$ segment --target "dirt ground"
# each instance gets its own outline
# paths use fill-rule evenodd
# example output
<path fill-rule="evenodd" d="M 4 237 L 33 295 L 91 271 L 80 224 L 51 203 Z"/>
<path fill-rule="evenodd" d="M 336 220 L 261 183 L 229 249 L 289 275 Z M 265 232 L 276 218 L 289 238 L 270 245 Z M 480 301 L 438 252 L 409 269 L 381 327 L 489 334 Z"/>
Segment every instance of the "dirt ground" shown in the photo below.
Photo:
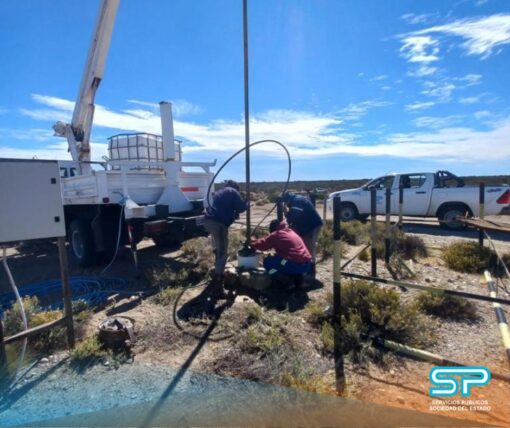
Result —
<path fill-rule="evenodd" d="M 263 360 L 258 354 L 246 354 L 239 350 L 236 338 L 248 315 L 248 306 L 261 303 L 254 294 L 244 293 L 228 304 L 208 305 L 202 294 L 203 286 L 186 290 L 175 309 L 173 304 L 165 305 L 158 304 L 152 299 L 127 298 L 120 296 L 104 309 L 94 314 L 88 321 L 82 335 L 95 333 L 99 321 L 113 314 L 125 315 L 135 319 L 138 341 L 134 348 L 134 359 L 141 364 L 162 364 L 177 367 L 187 364 L 193 371 L 231 376 L 247 376 L 252 379 L 278 383 L 278 379 L 267 374 L 277 372 L 280 362 Z M 384 368 L 374 364 L 362 368 L 346 359 L 345 368 L 348 397 L 401 408 L 430 412 L 502 426 L 510 426 L 510 383 L 493 378 L 487 387 L 473 389 L 472 399 L 487 400 L 491 411 L 439 412 L 430 410 L 432 400 L 428 392 L 429 386 L 428 374 L 433 365 L 425 362 L 396 357 Z M 448 321 L 433 319 L 438 340 L 430 351 L 464 364 L 486 366 L 494 373 L 510 376 L 509 364 L 506 358 L 492 305 L 484 302 L 477 302 L 478 321 L 474 323 Z M 319 331 L 307 322 L 305 307 L 308 302 L 324 300 L 332 288 L 332 260 L 328 259 L 317 266 L 317 284 L 303 292 L 284 297 L 283 306 L 266 300 L 262 306 L 266 314 L 277 313 L 289 317 L 286 326 L 291 348 L 298 349 L 302 364 L 321 376 L 327 387 L 326 392 L 333 393 L 335 382 L 332 357 L 321 352 Z M 441 248 L 455 241 L 477 239 L 477 232 L 472 230 L 454 232 L 442 230 L 435 221 L 408 221 L 403 231 L 421 236 L 431 252 L 429 257 L 415 261 L 412 266 L 417 274 L 414 282 L 487 295 L 487 290 L 480 275 L 462 274 L 447 269 L 439 257 Z M 104 276 L 118 276 L 128 280 L 128 290 L 148 290 L 150 286 L 143 272 L 155 263 L 166 263 L 176 270 L 186 269 L 187 263 L 181 256 L 178 248 L 164 250 L 156 248 L 149 239 L 139 244 L 140 273 L 135 271 L 129 249 L 120 249 L 117 260 Z M 9 248 L 9 264 L 19 286 L 59 277 L 58 256 L 56 246 Z M 491 234 L 496 248 L 504 253 L 510 253 L 510 235 Z M 71 276 L 97 276 L 102 268 L 82 269 L 70 260 Z M 362 274 L 369 274 L 369 263 L 356 260 L 345 270 Z M 268 206 L 253 208 L 253 224 L 257 223 L 267 211 Z M 219 316 L 218 324 L 204 341 L 212 313 Z M 509 280 L 500 284 L 499 295 L 503 298 L 510 298 L 505 286 L 510 286 Z M 0 274 L 0 290 L 7 288 L 7 278 L 2 270 Z M 377 268 L 381 277 L 392 278 L 380 262 Z M 404 292 L 397 289 L 405 300 L 412 298 L 416 291 L 410 290 Z M 357 252 L 359 247 L 347 246 L 346 259 Z M 504 217 L 503 221 L 510 222 L 509 217 Z"/>

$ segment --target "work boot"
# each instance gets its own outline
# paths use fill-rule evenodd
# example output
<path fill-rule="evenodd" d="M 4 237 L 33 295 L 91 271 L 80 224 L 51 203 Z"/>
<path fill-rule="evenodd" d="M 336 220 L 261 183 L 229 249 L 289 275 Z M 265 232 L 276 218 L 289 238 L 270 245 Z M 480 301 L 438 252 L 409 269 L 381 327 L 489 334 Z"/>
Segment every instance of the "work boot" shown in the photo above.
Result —
<path fill-rule="evenodd" d="M 310 268 L 309 273 L 308 271 L 305 275 L 307 280 L 312 280 L 312 281 L 316 279 L 316 267 L 315 263 L 313 263 Z"/>
<path fill-rule="evenodd" d="M 223 287 L 224 278 L 223 274 L 215 274 L 211 280 L 205 291 L 206 295 L 207 295 L 213 298 L 220 299 L 224 299 L 228 297 Z"/>

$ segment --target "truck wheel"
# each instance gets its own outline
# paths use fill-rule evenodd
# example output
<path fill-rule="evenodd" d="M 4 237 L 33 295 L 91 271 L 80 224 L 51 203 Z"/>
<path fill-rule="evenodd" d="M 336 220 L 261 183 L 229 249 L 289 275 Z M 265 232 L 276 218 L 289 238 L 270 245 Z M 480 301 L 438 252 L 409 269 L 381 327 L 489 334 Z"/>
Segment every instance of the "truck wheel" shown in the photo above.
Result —
<path fill-rule="evenodd" d="M 92 229 L 89 222 L 81 217 L 72 221 L 69 228 L 69 240 L 73 254 L 78 263 L 81 267 L 88 267 L 96 263 L 97 259 L 97 255 L 94 242 Z"/>
<path fill-rule="evenodd" d="M 350 221 L 358 219 L 359 214 L 357 208 L 354 204 L 350 203 L 341 203 L 340 208 L 340 218 L 342 222 Z"/>
<path fill-rule="evenodd" d="M 450 204 L 441 209 L 438 219 L 441 221 L 440 226 L 443 228 L 453 230 L 461 230 L 466 228 L 465 224 L 455 219 L 458 217 L 464 217 L 468 212 L 468 216 L 471 216 L 472 214 L 469 208 L 462 204 Z"/>
<path fill-rule="evenodd" d="M 167 248 L 174 247 L 180 245 L 181 242 L 170 235 L 168 234 L 164 234 L 166 235 L 160 235 L 152 236 L 152 239 L 155 244 L 158 248 Z"/>

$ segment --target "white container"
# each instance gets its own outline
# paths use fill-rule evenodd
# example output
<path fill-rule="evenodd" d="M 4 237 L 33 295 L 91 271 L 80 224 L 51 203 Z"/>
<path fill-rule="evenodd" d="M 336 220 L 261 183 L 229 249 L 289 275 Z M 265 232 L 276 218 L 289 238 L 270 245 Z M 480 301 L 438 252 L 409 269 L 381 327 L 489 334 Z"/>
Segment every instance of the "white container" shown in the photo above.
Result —
<path fill-rule="evenodd" d="M 259 254 L 255 252 L 254 254 L 246 256 L 242 256 L 238 253 L 237 258 L 238 256 L 238 267 L 244 269 L 257 269 L 259 266 Z"/>
<path fill-rule="evenodd" d="M 164 160 L 162 140 L 160 136 L 149 134 L 120 134 L 109 138 L 109 143 L 108 147 L 109 153 L 109 158 L 114 161 L 119 160 L 125 160 L 151 162 L 160 162 Z"/>

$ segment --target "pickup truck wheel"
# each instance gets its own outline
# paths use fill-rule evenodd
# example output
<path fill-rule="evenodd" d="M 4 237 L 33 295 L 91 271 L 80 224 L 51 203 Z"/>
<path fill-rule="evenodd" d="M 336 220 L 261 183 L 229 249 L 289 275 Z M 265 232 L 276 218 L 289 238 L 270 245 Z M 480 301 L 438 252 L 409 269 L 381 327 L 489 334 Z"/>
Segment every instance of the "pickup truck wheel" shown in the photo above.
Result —
<path fill-rule="evenodd" d="M 97 260 L 97 255 L 95 247 L 92 229 L 89 222 L 81 218 L 71 221 L 69 228 L 69 240 L 73 254 L 78 263 L 81 267 L 88 267 L 95 264 Z"/>
<path fill-rule="evenodd" d="M 345 222 L 354 220 L 358 219 L 359 215 L 357 208 L 354 204 L 350 203 L 341 203 L 340 208 L 340 219 Z"/>
<path fill-rule="evenodd" d="M 470 210 L 467 206 L 460 204 L 451 204 L 441 209 L 438 219 L 441 221 L 440 226 L 443 228 L 453 230 L 461 230 L 466 228 L 465 224 L 455 219 L 458 217 L 465 217 L 466 211 L 470 217 L 472 215 Z"/>

